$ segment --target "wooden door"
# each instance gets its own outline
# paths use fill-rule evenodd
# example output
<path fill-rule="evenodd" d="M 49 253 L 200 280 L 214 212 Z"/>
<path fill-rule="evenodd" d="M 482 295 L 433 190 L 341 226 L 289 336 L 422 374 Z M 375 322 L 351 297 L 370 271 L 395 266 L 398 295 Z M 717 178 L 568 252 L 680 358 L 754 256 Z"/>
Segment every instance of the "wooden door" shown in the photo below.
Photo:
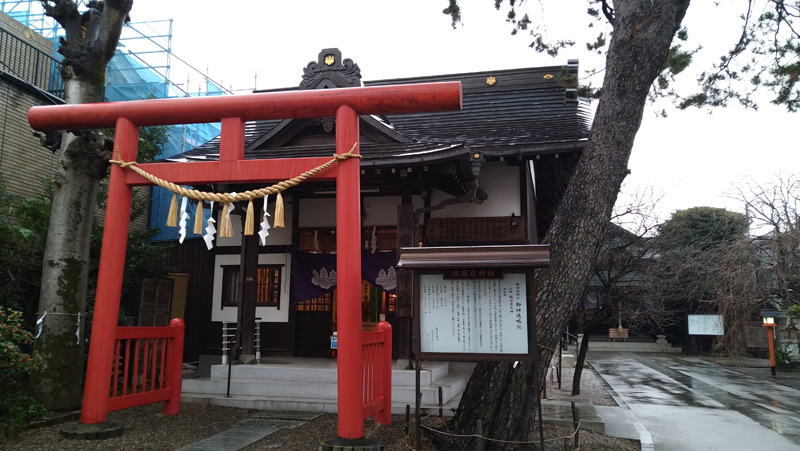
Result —
<path fill-rule="evenodd" d="M 330 347 L 330 339 L 333 329 L 333 293 L 307 300 L 295 305 L 296 312 L 295 317 L 295 349 L 294 356 L 299 357 L 328 357 Z"/>
<path fill-rule="evenodd" d="M 173 290 L 173 279 L 157 279 L 149 278 L 142 281 L 142 288 L 140 302 L 140 307 L 138 321 L 138 326 L 167 326 L 170 320 L 171 309 Z"/>

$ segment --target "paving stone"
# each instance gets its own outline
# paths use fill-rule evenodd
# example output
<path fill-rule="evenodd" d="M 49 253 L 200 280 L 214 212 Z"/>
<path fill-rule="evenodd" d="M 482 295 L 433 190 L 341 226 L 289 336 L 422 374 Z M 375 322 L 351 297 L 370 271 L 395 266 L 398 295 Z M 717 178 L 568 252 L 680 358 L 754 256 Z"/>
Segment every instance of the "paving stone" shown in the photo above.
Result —
<path fill-rule="evenodd" d="M 271 427 L 259 427 L 237 426 L 229 430 L 183 448 L 180 450 L 193 451 L 233 451 L 241 449 L 279 430 L 281 428 Z"/>

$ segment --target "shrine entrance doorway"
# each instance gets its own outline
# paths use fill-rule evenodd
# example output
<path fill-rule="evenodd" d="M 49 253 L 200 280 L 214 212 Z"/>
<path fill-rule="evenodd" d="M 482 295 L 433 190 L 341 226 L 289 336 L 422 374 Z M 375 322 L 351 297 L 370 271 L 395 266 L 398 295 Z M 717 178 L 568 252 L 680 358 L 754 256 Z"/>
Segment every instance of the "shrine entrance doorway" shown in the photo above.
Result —
<path fill-rule="evenodd" d="M 295 320 L 294 355 L 298 357 L 328 357 L 330 348 L 330 337 L 335 329 L 334 318 L 334 306 L 333 299 L 336 292 L 331 292 L 319 297 L 297 303 L 294 307 Z"/>

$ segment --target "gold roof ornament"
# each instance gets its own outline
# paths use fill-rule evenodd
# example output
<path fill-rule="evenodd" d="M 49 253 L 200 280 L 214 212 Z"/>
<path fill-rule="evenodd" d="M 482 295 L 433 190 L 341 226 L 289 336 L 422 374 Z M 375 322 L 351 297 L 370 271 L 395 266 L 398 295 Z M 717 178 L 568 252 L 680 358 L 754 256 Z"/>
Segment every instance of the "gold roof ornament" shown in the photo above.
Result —
<path fill-rule="evenodd" d="M 490 86 L 491 86 L 495 85 L 496 81 L 496 79 L 494 76 L 490 76 L 486 78 L 486 84 Z"/>
<path fill-rule="evenodd" d="M 334 55 L 326 55 L 324 61 L 327 66 L 330 66 L 334 64 L 335 63 L 335 59 Z"/>
<path fill-rule="evenodd" d="M 550 79 L 554 78 L 554 75 L 550 74 L 547 74 L 542 77 L 547 80 L 552 80 Z"/>

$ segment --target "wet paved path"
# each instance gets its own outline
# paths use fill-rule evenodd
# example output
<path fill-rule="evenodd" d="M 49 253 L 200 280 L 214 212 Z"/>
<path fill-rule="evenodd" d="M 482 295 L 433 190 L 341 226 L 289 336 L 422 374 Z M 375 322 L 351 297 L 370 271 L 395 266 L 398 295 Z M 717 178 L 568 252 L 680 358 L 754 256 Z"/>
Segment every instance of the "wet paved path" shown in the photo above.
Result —
<path fill-rule="evenodd" d="M 603 352 L 590 354 L 589 359 L 593 367 L 614 390 L 621 405 L 626 404 L 651 434 L 656 451 L 685 450 L 800 450 L 800 389 L 778 384 L 768 378 L 755 377 L 710 362 L 697 357 L 661 354 L 640 354 Z M 763 371 L 767 376 L 770 370 L 764 367 Z"/>

